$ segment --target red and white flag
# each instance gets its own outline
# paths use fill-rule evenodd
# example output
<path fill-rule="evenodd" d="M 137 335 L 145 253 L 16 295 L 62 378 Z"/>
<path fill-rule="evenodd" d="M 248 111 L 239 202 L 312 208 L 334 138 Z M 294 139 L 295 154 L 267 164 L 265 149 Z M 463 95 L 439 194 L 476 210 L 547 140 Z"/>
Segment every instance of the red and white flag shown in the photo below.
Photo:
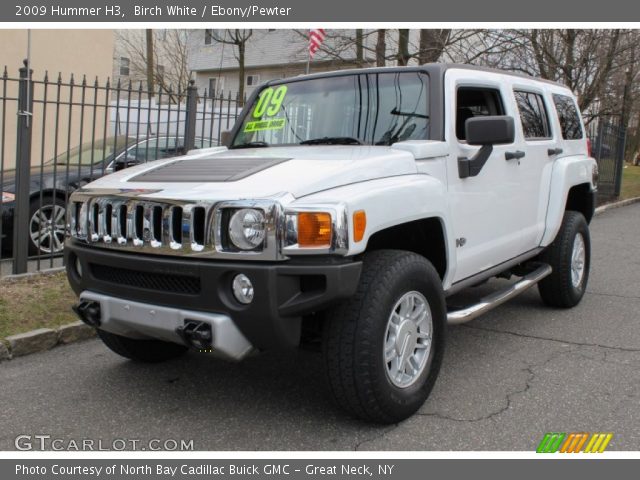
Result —
<path fill-rule="evenodd" d="M 312 58 L 319 48 L 325 38 L 325 29 L 311 29 L 309 35 L 309 57 Z"/>

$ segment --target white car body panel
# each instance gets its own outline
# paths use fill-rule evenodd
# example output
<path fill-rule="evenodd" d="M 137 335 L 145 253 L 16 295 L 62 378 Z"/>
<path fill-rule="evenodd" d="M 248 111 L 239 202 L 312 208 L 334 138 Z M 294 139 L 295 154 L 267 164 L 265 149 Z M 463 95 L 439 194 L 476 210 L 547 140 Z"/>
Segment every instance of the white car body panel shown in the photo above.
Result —
<path fill-rule="evenodd" d="M 569 190 L 574 186 L 587 183 L 591 186 L 592 174 L 592 169 L 596 161 L 592 158 L 580 155 L 560 158 L 554 163 L 551 182 L 550 194 L 546 216 L 546 228 L 540 242 L 541 246 L 547 246 L 553 241 L 559 230 L 561 225 Z"/>
<path fill-rule="evenodd" d="M 417 173 L 417 166 L 410 152 L 383 146 L 345 146 L 337 145 L 238 149 L 234 150 L 220 149 L 214 152 L 200 151 L 194 155 L 153 162 L 123 170 L 95 181 L 89 187 L 93 189 L 156 189 L 162 191 L 149 197 L 178 198 L 186 200 L 231 200 L 253 198 L 270 198 L 286 192 L 298 197 L 348 184 L 353 184 L 370 180 Z M 168 182 L 138 182 L 132 179 L 143 173 L 173 162 L 204 158 L 208 156 L 216 159 L 248 157 L 273 158 L 289 158 L 289 160 L 237 181 L 223 182 L 180 183 Z"/>

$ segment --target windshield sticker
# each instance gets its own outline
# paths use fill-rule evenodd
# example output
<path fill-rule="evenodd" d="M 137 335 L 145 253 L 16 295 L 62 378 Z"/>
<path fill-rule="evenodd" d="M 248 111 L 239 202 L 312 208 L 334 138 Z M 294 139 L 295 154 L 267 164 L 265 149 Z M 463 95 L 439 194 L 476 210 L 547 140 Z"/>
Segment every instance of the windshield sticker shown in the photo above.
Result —
<path fill-rule="evenodd" d="M 276 115 L 280 110 L 288 89 L 287 85 L 282 85 L 275 89 L 269 87 L 262 91 L 254 108 L 253 115 L 254 118 L 261 118 L 264 116 L 271 117 Z"/>
<path fill-rule="evenodd" d="M 265 120 L 257 121 L 252 121 L 247 123 L 244 128 L 244 132 L 253 132 L 269 130 L 278 130 L 283 128 L 285 124 L 285 118 L 280 118 L 278 119 Z"/>

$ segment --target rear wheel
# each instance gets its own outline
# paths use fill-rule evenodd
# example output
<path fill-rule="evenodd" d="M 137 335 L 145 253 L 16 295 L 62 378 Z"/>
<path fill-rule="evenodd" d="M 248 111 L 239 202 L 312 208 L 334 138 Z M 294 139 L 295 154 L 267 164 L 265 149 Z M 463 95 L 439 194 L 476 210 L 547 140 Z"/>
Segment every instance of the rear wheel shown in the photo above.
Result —
<path fill-rule="evenodd" d="M 175 358 L 184 354 L 189 349 L 185 346 L 153 339 L 132 339 L 111 333 L 98 329 L 97 334 L 106 346 L 114 352 L 126 358 L 136 361 L 150 363 L 156 363 Z"/>
<path fill-rule="evenodd" d="M 359 287 L 355 296 L 328 313 L 323 332 L 323 353 L 329 384 L 337 403 L 352 414 L 365 420 L 383 423 L 392 423 L 405 419 L 417 411 L 427 398 L 437 378 L 444 350 L 446 313 L 441 281 L 434 268 L 425 258 L 411 252 L 388 250 L 380 250 L 366 254 Z"/>
<path fill-rule="evenodd" d="M 537 285 L 542 299 L 546 304 L 554 307 L 569 308 L 578 304 L 585 293 L 589 275 L 590 263 L 590 238 L 588 226 L 585 218 L 581 213 L 574 211 L 566 211 L 561 227 L 553 243 L 547 247 L 541 256 L 541 261 L 550 264 L 553 272 Z"/>

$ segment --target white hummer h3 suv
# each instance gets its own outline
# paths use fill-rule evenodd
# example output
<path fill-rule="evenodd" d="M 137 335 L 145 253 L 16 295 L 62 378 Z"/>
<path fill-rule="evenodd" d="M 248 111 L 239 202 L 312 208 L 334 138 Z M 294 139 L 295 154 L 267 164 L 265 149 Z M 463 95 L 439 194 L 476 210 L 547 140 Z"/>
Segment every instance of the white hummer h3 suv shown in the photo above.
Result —
<path fill-rule="evenodd" d="M 563 309 L 578 304 L 586 290 L 590 260 L 589 224 L 594 212 L 597 171 L 574 95 L 563 85 L 506 72 L 458 65 L 431 64 L 415 67 L 361 69 L 309 75 L 266 83 L 253 93 L 224 146 L 191 152 L 187 155 L 136 166 L 99 179 L 72 194 L 68 210 L 70 234 L 65 250 L 68 278 L 80 300 L 74 309 L 112 351 L 134 360 L 154 362 L 176 357 L 190 348 L 239 360 L 254 351 L 295 347 L 313 334 L 320 338 L 330 389 L 338 404 L 360 418 L 378 422 L 396 422 L 413 414 L 427 400 L 443 359 L 446 324 L 467 322 L 537 283 L 543 302 Z M 454 310 L 447 307 L 447 296 L 498 275 L 517 277 L 511 283 L 474 304 Z"/>

